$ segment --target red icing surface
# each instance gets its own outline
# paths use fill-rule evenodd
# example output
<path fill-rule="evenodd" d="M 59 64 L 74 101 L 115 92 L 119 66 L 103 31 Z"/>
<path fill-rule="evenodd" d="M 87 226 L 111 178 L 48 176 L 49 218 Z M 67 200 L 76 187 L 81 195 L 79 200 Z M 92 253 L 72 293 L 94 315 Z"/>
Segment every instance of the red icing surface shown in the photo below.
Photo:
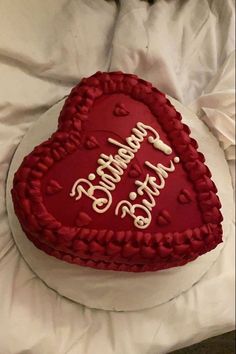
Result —
<path fill-rule="evenodd" d="M 163 94 L 144 81 L 132 75 L 117 73 L 98 73 L 83 81 L 72 90 L 60 114 L 58 131 L 46 142 L 35 149 L 23 162 L 15 176 L 12 193 L 16 213 L 27 236 L 39 248 L 51 255 L 72 263 L 104 269 L 131 271 L 152 271 L 185 264 L 202 254 L 216 247 L 222 240 L 220 204 L 214 183 L 210 179 L 211 175 L 204 163 L 204 156 L 197 151 L 197 143 L 189 137 L 190 129 L 181 122 L 181 117 Z M 150 131 L 141 143 L 139 149 L 111 193 L 113 202 L 105 213 L 97 213 L 92 207 L 92 200 L 83 194 L 79 201 L 70 195 L 74 182 L 80 178 L 87 179 L 89 174 L 96 174 L 100 153 L 115 156 L 118 152 L 119 147 L 107 141 L 110 137 L 128 147 L 126 140 L 139 121 L 157 130 L 162 141 L 172 148 L 172 153 L 168 155 L 157 149 L 147 140 L 152 135 Z M 175 164 L 175 171 L 169 172 L 164 187 L 155 198 L 155 204 L 151 209 L 151 222 L 144 230 L 134 225 L 134 219 L 128 214 L 121 219 L 121 212 L 115 215 L 116 206 L 122 200 L 127 200 L 133 204 L 141 204 L 144 198 L 149 199 L 147 193 L 131 201 L 129 197 L 130 192 L 136 192 L 135 180 L 144 181 L 147 174 L 158 179 L 156 173 L 145 165 L 146 160 L 156 166 L 158 162 L 167 167 L 176 155 L 180 158 L 180 163 Z M 94 186 L 99 184 L 100 178 L 97 174 L 96 179 L 91 182 Z"/>

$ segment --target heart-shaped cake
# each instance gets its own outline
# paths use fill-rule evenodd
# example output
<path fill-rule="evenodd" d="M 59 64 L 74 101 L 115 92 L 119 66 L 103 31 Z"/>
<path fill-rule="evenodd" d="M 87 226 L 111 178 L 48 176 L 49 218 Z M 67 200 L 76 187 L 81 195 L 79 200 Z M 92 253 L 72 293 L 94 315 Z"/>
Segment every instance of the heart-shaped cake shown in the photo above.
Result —
<path fill-rule="evenodd" d="M 94 75 L 81 81 L 79 85 L 73 88 L 63 107 L 59 117 L 58 129 L 48 140 L 35 148 L 23 161 L 14 178 L 12 194 L 16 214 L 27 237 L 40 249 L 50 255 L 70 263 L 102 269 L 137 272 L 158 270 L 182 265 L 215 248 L 222 240 L 221 207 L 216 188 L 202 153 L 198 152 L 197 142 L 190 137 L 190 128 L 181 122 L 181 116 L 170 103 L 166 96 L 149 83 L 133 75 L 120 72 L 104 73 L 99 72 Z"/>

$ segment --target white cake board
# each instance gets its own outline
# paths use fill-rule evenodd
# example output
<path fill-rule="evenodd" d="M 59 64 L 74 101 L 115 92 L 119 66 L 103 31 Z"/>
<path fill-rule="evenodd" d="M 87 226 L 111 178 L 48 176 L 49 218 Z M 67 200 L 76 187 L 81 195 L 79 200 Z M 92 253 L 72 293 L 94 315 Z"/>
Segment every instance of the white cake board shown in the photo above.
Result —
<path fill-rule="evenodd" d="M 233 217 L 233 194 L 231 180 L 227 163 L 217 141 L 202 122 L 190 111 L 175 100 L 170 98 L 171 102 L 182 115 L 184 121 L 190 128 L 192 132 L 191 136 L 199 142 L 199 150 L 205 155 L 207 164 L 212 172 L 213 178 L 217 186 L 222 205 L 224 237 L 224 243 L 220 245 L 214 250 L 183 266 L 156 272 L 133 273 L 97 270 L 67 263 L 50 256 L 39 250 L 29 241 L 23 232 L 14 213 L 10 191 L 12 187 L 13 176 L 25 156 L 32 151 L 33 147 L 44 141 L 56 130 L 58 117 L 64 101 L 57 104 L 47 111 L 32 127 L 27 133 L 17 148 L 10 167 L 7 183 L 7 207 L 10 226 L 17 246 L 24 259 L 35 274 L 45 283 L 60 294 L 74 301 L 92 308 L 121 311 L 130 311 L 148 308 L 163 304 L 189 289 L 205 274 L 216 260 L 225 244 L 229 231 L 229 224 Z"/>

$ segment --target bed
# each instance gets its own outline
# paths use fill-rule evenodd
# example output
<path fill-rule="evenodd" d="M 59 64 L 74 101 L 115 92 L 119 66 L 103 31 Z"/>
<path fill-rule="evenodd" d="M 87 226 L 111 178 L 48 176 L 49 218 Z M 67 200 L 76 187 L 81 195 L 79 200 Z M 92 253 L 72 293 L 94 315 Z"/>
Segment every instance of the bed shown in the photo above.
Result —
<path fill-rule="evenodd" d="M 0 78 L 0 176 L 1 180 L 0 211 L 0 353 L 8 354 L 101 354 L 153 354 L 166 353 L 198 342 L 205 339 L 234 329 L 234 246 L 233 219 L 231 224 L 232 232 L 216 262 L 202 279 L 189 290 L 163 305 L 142 311 L 120 312 L 91 309 L 68 300 L 47 287 L 30 269 L 21 256 L 12 238 L 6 211 L 5 184 L 9 167 L 15 150 L 29 128 L 51 107 L 69 94 L 72 87 L 83 78 L 97 71 L 107 71 L 120 70 L 137 74 L 191 109 L 210 129 L 221 145 L 232 176 L 232 184 L 235 163 L 234 140 L 234 111 L 235 107 L 234 70 L 234 1 L 156 0 L 151 5 L 148 1 L 132 0 L 109 1 L 99 0 L 60 0 L 56 1 L 13 0 L 8 2 L 0 0 Z"/>

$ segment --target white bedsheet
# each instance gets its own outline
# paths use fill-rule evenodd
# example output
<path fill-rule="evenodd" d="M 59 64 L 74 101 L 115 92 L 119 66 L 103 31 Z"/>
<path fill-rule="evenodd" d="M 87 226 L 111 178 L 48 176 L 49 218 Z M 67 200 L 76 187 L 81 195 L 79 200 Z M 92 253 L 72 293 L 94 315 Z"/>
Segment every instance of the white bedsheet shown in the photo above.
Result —
<path fill-rule="evenodd" d="M 235 159 L 234 148 L 234 0 L 185 0 L 157 0 L 151 7 L 147 2 L 139 0 L 121 0 L 118 8 L 114 1 L 94 0 L 47 0 L 43 1 L 27 0 L 0 1 L 0 182 L 0 354 L 114 354 L 159 354 L 197 342 L 205 338 L 234 329 L 234 233 L 228 240 L 218 260 L 205 277 L 190 290 L 164 305 L 149 310 L 127 313 L 109 312 L 89 309 L 65 299 L 46 287 L 31 271 L 21 257 L 12 239 L 5 208 L 5 182 L 10 162 L 15 149 L 29 127 L 51 106 L 69 93 L 71 87 L 83 77 L 88 76 L 99 70 L 120 70 L 136 73 L 194 110 L 201 119 L 211 128 L 212 132 L 220 141 L 232 171 Z"/>

